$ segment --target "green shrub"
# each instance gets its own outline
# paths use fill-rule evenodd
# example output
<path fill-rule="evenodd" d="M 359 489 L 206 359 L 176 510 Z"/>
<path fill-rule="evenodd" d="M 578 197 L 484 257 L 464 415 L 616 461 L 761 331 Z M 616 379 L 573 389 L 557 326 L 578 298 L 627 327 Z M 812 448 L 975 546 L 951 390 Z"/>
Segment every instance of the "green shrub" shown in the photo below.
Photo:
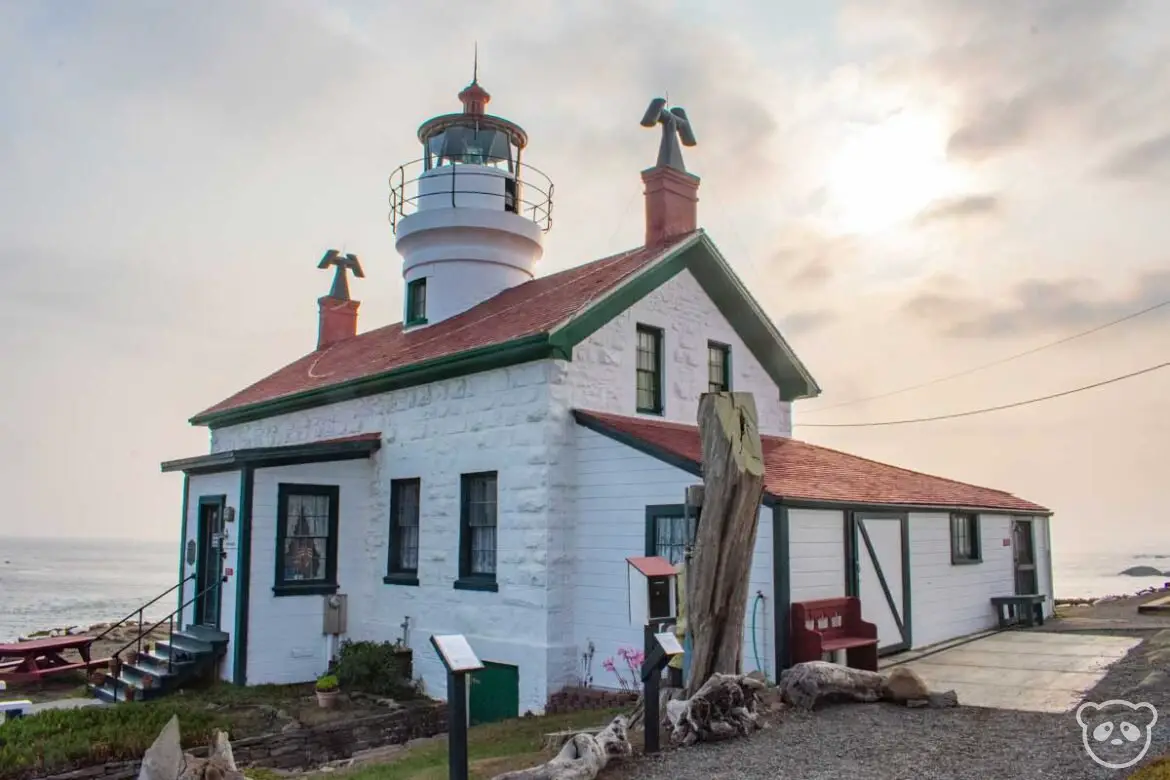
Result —
<path fill-rule="evenodd" d="M 346 690 L 399 698 L 409 698 L 417 695 L 417 690 L 407 675 L 401 647 L 391 642 L 354 641 L 346 640 L 341 643 L 333 671 L 340 683 Z"/>
<path fill-rule="evenodd" d="M 48 710 L 0 724 L 0 778 L 18 778 L 67 771 L 76 766 L 111 761 L 133 760 L 141 757 L 173 715 L 179 716 L 184 747 L 207 745 L 215 729 L 227 729 L 229 724 L 223 715 L 201 708 L 186 707 L 181 703 L 165 701 L 128 703 L 112 707 L 90 707 L 67 710 Z"/>
<path fill-rule="evenodd" d="M 339 687 L 339 683 L 338 679 L 335 675 L 327 674 L 319 678 L 316 683 L 316 691 L 329 692 L 337 690 Z"/>

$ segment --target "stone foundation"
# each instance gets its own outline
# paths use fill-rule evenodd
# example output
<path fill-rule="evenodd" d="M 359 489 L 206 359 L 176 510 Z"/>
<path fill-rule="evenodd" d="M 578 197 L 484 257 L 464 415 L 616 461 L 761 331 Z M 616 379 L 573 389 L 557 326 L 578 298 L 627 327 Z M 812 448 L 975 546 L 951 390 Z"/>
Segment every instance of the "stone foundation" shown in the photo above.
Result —
<path fill-rule="evenodd" d="M 445 732 L 447 727 L 447 704 L 439 702 L 427 702 L 392 712 L 349 721 L 338 721 L 292 731 L 231 741 L 233 755 L 240 768 L 251 766 L 286 769 L 315 767 L 334 760 L 347 758 L 359 751 L 437 735 Z M 91 766 L 59 774 L 46 776 L 45 780 L 132 780 L 137 777 L 140 761 L 130 761 Z M 206 755 L 207 748 L 196 748 L 188 751 L 199 757 Z"/>

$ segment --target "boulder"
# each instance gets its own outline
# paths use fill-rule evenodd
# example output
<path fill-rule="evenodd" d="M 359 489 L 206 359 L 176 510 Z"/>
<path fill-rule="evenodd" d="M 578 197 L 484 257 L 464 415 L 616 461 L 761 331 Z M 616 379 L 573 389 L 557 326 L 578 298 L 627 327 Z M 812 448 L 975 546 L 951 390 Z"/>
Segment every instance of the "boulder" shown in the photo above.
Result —
<path fill-rule="evenodd" d="M 928 698 L 930 691 L 924 680 L 913 670 L 905 666 L 897 666 L 892 669 L 886 677 L 887 699 L 897 702 L 903 702 Z"/>

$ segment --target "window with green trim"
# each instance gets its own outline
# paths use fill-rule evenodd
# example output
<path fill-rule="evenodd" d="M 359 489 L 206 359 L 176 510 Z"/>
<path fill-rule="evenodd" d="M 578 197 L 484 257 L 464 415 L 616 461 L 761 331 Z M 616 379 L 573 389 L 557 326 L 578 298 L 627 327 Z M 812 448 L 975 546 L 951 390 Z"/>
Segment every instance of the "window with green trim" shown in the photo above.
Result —
<path fill-rule="evenodd" d="M 663 333 L 661 329 L 639 324 L 637 328 L 636 371 L 636 411 L 640 413 L 663 414 L 662 373 L 662 351 Z"/>
<path fill-rule="evenodd" d="M 419 532 L 421 481 L 415 478 L 391 480 L 389 556 L 387 574 L 389 578 L 410 579 L 417 583 L 419 545 Z"/>
<path fill-rule="evenodd" d="M 708 342 L 708 392 L 728 392 L 731 388 L 730 365 L 730 346 L 715 342 Z"/>
<path fill-rule="evenodd" d="M 950 517 L 951 549 L 953 564 L 977 563 L 981 561 L 981 553 L 979 519 L 978 515 L 973 513 L 952 513 Z"/>
<path fill-rule="evenodd" d="M 426 314 L 426 277 L 408 282 L 406 292 L 407 304 L 406 309 L 405 326 L 427 323 Z"/>
<path fill-rule="evenodd" d="M 460 555 L 460 580 L 465 583 L 486 582 L 494 585 L 496 578 L 497 546 L 497 504 L 498 480 L 496 471 L 461 475 Z"/>
<path fill-rule="evenodd" d="M 276 542 L 276 566 L 274 591 L 279 595 L 304 595 L 336 592 L 337 586 L 338 506 L 339 488 L 335 486 L 280 483 L 278 487 Z"/>
<path fill-rule="evenodd" d="M 675 565 L 683 561 L 687 549 L 694 544 L 697 527 L 697 516 L 687 517 L 684 505 L 654 505 L 646 507 L 646 555 L 663 557 Z"/>

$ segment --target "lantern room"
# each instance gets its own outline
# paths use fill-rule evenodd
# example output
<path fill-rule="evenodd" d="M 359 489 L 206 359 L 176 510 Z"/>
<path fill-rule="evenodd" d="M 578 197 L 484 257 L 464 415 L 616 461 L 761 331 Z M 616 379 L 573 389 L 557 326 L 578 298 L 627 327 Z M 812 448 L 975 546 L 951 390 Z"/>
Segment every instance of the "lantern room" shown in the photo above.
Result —
<path fill-rule="evenodd" d="M 529 138 L 522 128 L 510 120 L 484 113 L 491 95 L 475 80 L 459 93 L 463 112 L 436 116 L 423 123 L 417 131 L 423 157 L 398 168 L 390 178 L 391 222 L 398 252 L 402 255 L 405 286 L 404 327 L 412 329 L 439 322 L 469 309 L 508 288 L 531 280 L 543 251 L 543 235 L 551 226 L 552 184 L 543 174 L 520 160 Z"/>

